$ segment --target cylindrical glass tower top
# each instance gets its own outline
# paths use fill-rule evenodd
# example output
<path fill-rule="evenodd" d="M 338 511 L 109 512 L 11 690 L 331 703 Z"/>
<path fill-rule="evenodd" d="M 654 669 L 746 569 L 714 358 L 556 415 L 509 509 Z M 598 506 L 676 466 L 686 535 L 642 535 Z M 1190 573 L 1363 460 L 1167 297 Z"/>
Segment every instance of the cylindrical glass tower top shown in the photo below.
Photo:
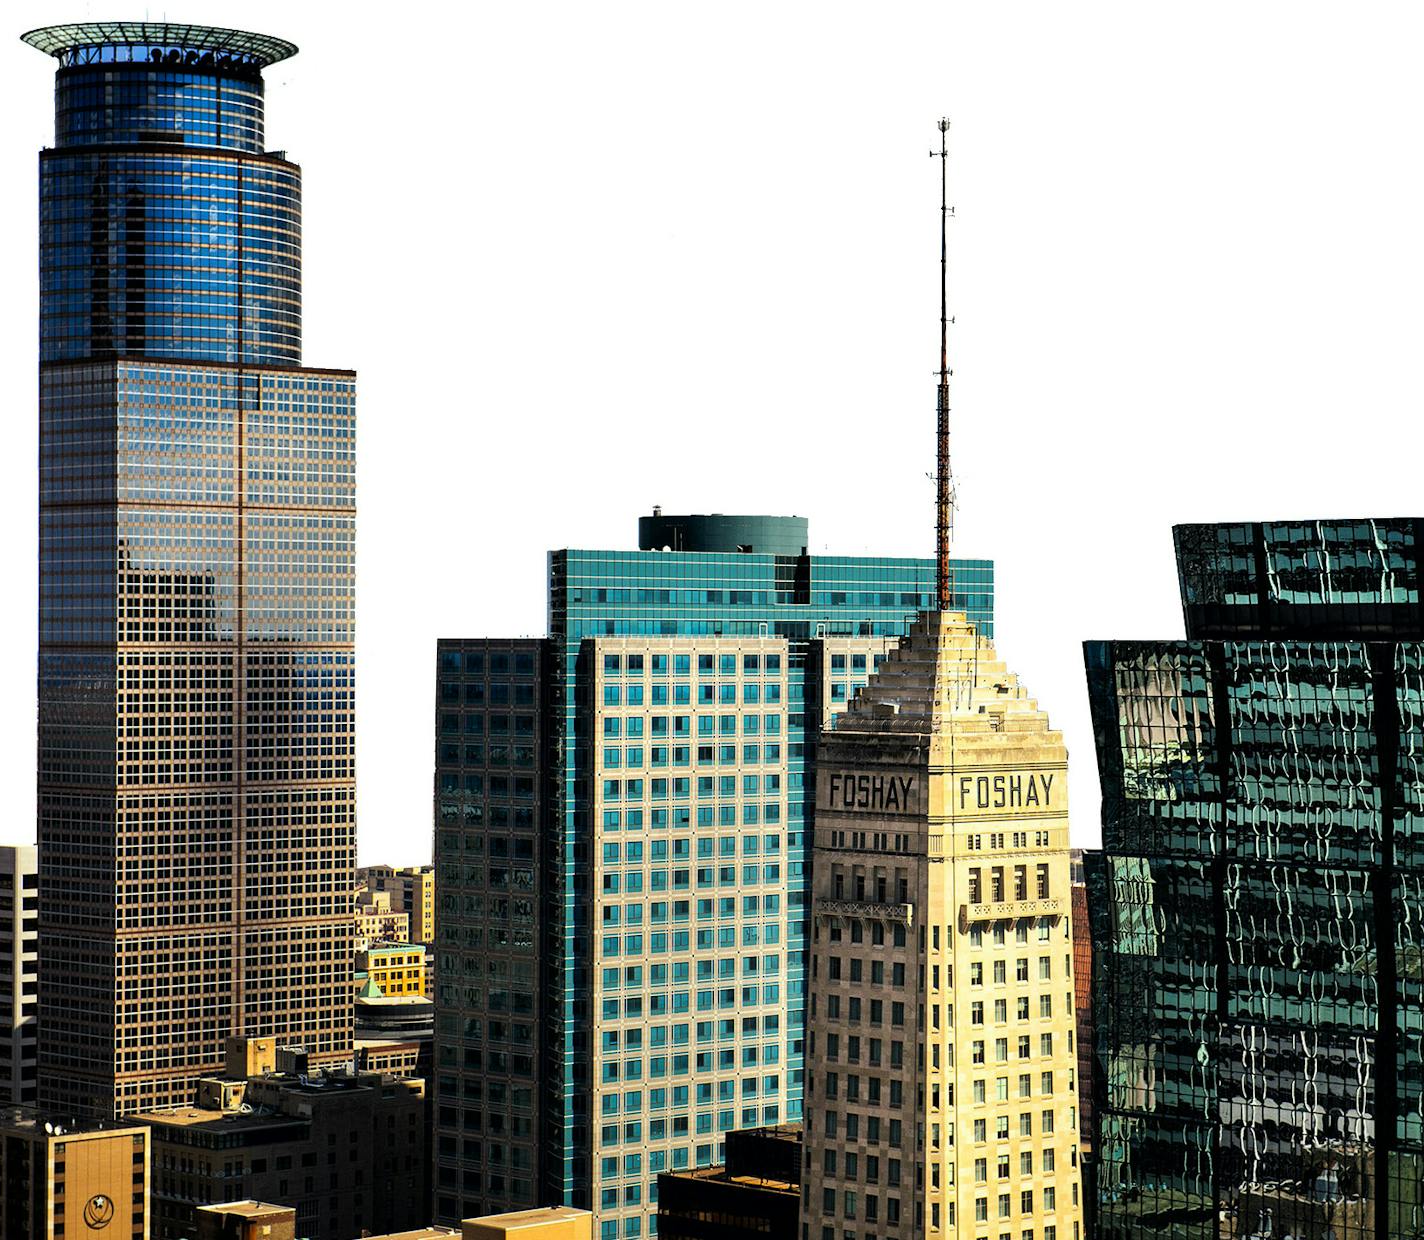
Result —
<path fill-rule="evenodd" d="M 166 23 L 101 21 L 42 28 L 22 39 L 57 58 L 55 147 L 44 154 L 41 171 L 41 360 L 56 361 L 128 355 L 258 364 L 300 364 L 300 170 L 281 157 L 265 154 L 262 68 L 297 52 L 290 42 L 249 32 Z"/>
<path fill-rule="evenodd" d="M 262 68 L 297 52 L 294 45 L 268 36 L 214 28 L 148 22 L 142 23 L 80 23 L 39 29 L 22 36 L 26 42 L 57 57 L 61 67 L 56 86 L 56 146 L 166 142 L 260 152 L 264 146 Z"/>

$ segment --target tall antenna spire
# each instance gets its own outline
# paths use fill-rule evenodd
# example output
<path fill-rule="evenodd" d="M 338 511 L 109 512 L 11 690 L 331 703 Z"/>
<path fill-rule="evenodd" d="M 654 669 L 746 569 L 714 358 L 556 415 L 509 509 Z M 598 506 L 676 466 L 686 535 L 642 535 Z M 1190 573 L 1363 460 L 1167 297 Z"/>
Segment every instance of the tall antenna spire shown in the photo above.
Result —
<path fill-rule="evenodd" d="M 951 372 L 948 366 L 947 331 L 950 320 L 947 313 L 947 220 L 952 211 L 947 202 L 947 133 L 951 122 L 943 118 L 938 122 L 941 135 L 941 148 L 938 154 L 941 160 L 941 365 L 939 370 L 936 479 L 937 487 L 937 606 L 941 613 L 950 610 L 953 588 L 953 576 L 950 561 L 950 552 L 954 514 L 954 499 L 949 446 L 949 379 Z"/>

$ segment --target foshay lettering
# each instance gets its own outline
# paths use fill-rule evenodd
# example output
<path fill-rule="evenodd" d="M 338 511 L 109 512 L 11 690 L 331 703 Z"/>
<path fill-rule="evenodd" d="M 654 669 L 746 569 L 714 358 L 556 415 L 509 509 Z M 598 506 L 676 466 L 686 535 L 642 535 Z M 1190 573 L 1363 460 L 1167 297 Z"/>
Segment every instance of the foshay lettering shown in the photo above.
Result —
<path fill-rule="evenodd" d="M 829 775 L 829 798 L 830 808 L 904 813 L 910 811 L 910 799 L 915 783 L 914 777 L 848 772 L 834 772 Z"/>
<path fill-rule="evenodd" d="M 970 776 L 961 775 L 958 782 L 958 803 L 960 809 L 1046 808 L 1049 804 L 1054 775 L 1041 773 L 1009 774 Z"/>

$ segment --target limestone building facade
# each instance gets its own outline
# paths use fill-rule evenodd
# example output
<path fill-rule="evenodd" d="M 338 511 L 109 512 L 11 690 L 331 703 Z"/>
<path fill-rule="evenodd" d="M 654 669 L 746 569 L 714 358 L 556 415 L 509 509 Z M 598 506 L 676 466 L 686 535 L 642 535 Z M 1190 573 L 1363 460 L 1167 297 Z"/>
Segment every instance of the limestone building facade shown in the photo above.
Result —
<path fill-rule="evenodd" d="M 926 612 L 820 743 L 813 855 L 802 1240 L 1082 1240 L 1065 745 L 1060 735 L 978 629 L 960 613 Z"/>

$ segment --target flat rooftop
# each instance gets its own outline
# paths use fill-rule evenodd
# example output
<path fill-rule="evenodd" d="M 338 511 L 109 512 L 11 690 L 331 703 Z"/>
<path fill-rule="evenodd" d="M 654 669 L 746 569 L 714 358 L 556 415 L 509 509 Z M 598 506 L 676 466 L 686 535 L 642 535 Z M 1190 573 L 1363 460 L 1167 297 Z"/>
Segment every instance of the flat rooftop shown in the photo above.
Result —
<path fill-rule="evenodd" d="M 446 1228 L 438 1226 L 432 1226 L 415 1230 L 384 1234 L 371 1238 L 371 1240 L 445 1240 L 449 1237 L 460 1237 L 460 1230 Z"/>
<path fill-rule="evenodd" d="M 145 1125 L 161 1125 L 185 1128 L 202 1126 L 254 1128 L 270 1126 L 304 1125 L 307 1121 L 295 1116 L 271 1112 L 263 1115 L 257 1111 L 224 1111 L 188 1106 L 167 1110 L 135 1113 L 131 1118 Z"/>
<path fill-rule="evenodd" d="M 144 1126 L 131 1117 L 120 1120 L 110 1119 L 94 1119 L 74 1120 L 67 1117 L 56 1117 L 33 1108 L 21 1106 L 0 1106 L 0 1131 L 48 1136 L 57 1135 L 74 1138 L 138 1130 Z M 55 1131 L 45 1132 L 46 1124 Z"/>
<path fill-rule="evenodd" d="M 725 1167 L 719 1165 L 695 1170 L 665 1172 L 659 1173 L 671 1179 L 698 1181 L 707 1181 L 744 1186 L 750 1188 L 799 1194 L 800 1188 L 797 1184 L 777 1178 L 753 1176 L 742 1174 L 727 1174 Z"/>
<path fill-rule="evenodd" d="M 278 1205 L 249 1200 L 200 1207 L 200 1212 L 259 1219 L 266 1218 L 274 1214 L 295 1214 L 295 1207 Z"/>
<path fill-rule="evenodd" d="M 590 1216 L 588 1211 L 566 1206 L 551 1206 L 524 1210 L 495 1215 L 489 1215 L 463 1220 L 467 1223 L 498 1224 L 507 1228 L 512 1226 L 579 1219 Z"/>

